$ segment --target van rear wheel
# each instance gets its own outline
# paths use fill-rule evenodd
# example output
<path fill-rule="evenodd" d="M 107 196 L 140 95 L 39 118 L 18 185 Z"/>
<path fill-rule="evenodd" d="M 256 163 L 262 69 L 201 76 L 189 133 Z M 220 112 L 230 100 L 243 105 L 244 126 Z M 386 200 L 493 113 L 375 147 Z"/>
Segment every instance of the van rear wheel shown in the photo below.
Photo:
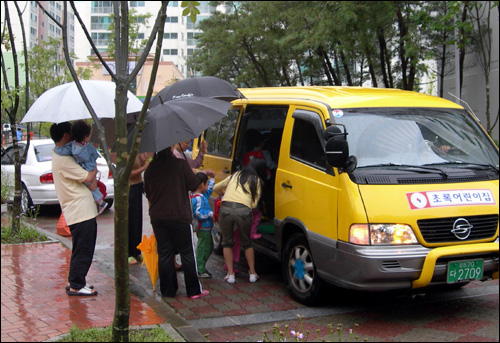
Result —
<path fill-rule="evenodd" d="M 315 305 L 319 299 L 323 282 L 319 277 L 316 271 L 309 246 L 304 234 L 298 233 L 291 236 L 285 245 L 284 254 L 282 261 L 282 268 L 288 291 L 294 299 L 306 305 Z"/>

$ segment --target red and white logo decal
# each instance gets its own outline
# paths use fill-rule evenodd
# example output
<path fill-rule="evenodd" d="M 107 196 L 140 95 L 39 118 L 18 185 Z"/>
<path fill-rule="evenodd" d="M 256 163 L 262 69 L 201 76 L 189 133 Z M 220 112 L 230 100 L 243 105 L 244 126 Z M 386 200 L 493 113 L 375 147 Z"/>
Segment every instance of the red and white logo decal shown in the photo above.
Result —
<path fill-rule="evenodd" d="M 477 189 L 473 190 L 459 190 L 437 191 L 429 191 L 406 193 L 407 199 L 411 209 L 414 210 L 426 208 L 453 206 L 476 205 L 494 205 L 496 202 L 491 191 L 492 190 L 480 190 Z"/>

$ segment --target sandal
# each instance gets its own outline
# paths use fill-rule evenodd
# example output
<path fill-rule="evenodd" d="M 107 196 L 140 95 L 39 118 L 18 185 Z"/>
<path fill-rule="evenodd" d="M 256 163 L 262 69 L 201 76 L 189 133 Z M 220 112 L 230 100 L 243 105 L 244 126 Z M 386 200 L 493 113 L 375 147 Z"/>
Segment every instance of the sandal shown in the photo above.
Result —
<path fill-rule="evenodd" d="M 70 287 L 68 284 L 65 288 L 66 292 L 69 292 L 70 291 Z M 92 285 L 86 285 L 85 287 L 92 289 L 94 289 L 94 286 Z"/>
<path fill-rule="evenodd" d="M 87 287 L 84 287 L 77 291 L 68 291 L 68 296 L 97 296 L 98 294 L 98 292 L 92 289 Z"/>
<path fill-rule="evenodd" d="M 203 290 L 202 293 L 189 297 L 192 299 L 198 299 L 205 296 L 209 295 L 209 291 L 207 290 Z"/>

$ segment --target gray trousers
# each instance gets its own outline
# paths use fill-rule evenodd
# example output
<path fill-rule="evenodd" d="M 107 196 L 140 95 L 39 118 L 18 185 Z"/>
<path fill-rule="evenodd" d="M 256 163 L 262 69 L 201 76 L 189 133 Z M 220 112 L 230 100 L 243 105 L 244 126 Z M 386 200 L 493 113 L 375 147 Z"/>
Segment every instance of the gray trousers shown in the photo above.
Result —
<path fill-rule="evenodd" d="M 252 247 L 252 241 L 250 238 L 250 233 L 252 225 L 253 216 L 252 213 L 252 209 L 242 204 L 231 202 L 225 202 L 223 201 L 221 205 L 219 216 L 219 224 L 222 235 L 222 246 L 232 248 L 234 245 L 234 233 L 233 229 L 238 228 L 241 247 L 245 250 Z"/>

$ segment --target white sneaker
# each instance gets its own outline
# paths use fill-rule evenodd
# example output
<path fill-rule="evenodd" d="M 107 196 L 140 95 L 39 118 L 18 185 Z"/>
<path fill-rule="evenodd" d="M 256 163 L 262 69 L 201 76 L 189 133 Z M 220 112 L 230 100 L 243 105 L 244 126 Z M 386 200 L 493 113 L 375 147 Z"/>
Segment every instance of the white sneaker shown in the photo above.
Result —
<path fill-rule="evenodd" d="M 236 283 L 235 282 L 235 275 L 233 272 L 233 274 L 225 276 L 224 279 L 227 283 L 232 284 Z"/>
<path fill-rule="evenodd" d="M 256 274 L 250 274 L 249 277 L 249 281 L 250 283 L 254 283 L 258 281 L 257 280 L 259 279 L 259 276 Z"/>

